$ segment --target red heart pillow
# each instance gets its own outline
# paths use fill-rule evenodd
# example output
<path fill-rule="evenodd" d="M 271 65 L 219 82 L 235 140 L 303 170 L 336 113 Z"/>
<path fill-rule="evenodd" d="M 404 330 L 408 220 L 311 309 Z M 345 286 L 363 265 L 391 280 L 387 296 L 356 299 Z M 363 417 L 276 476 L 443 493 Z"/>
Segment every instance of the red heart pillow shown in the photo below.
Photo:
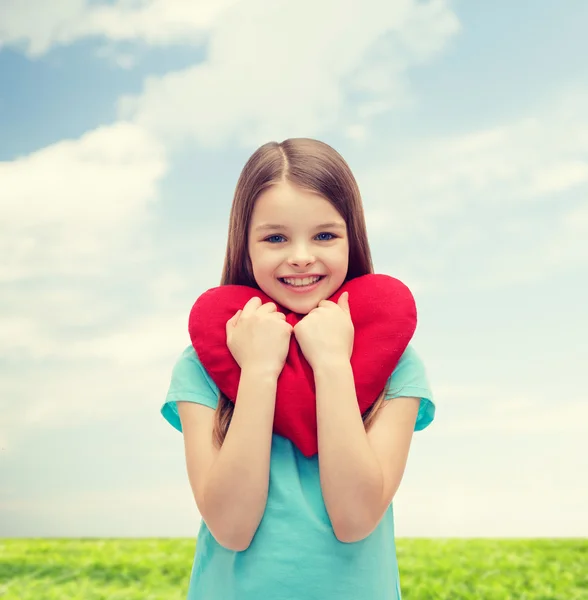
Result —
<path fill-rule="evenodd" d="M 375 402 L 415 332 L 417 318 L 414 299 L 409 289 L 400 281 L 386 275 L 369 274 L 355 278 L 345 283 L 330 299 L 336 303 L 343 292 L 348 291 L 350 312 L 355 332 L 351 361 L 359 407 L 362 414 Z M 189 321 L 189 331 L 193 346 L 202 364 L 218 387 L 231 401 L 235 403 L 241 370 L 226 345 L 226 322 L 254 296 L 259 296 L 264 303 L 273 301 L 261 291 L 246 286 L 228 285 L 211 289 L 200 296 L 191 310 Z M 318 452 L 315 385 L 312 368 L 306 360 L 293 334 L 286 362 L 278 380 L 274 424 L 274 432 L 291 440 L 307 458 Z M 277 306 L 292 327 L 304 317 Z"/>

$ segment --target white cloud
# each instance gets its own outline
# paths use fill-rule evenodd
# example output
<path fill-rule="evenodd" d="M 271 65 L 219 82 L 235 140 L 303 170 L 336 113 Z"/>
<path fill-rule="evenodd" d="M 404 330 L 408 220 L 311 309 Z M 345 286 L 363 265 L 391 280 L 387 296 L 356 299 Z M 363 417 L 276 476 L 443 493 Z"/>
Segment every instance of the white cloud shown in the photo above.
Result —
<path fill-rule="evenodd" d="M 104 361 L 121 366 L 141 368 L 148 365 L 157 364 L 159 360 L 168 358 L 178 353 L 178 349 L 190 343 L 187 330 L 189 306 L 185 313 L 177 311 L 172 316 L 168 314 L 160 315 L 152 314 L 147 317 L 135 320 L 131 319 L 121 331 L 107 333 L 88 339 L 79 340 L 71 343 L 68 348 L 58 354 L 69 359 L 90 359 L 98 361 Z"/>
<path fill-rule="evenodd" d="M 120 51 L 115 44 L 106 45 L 105 43 L 96 53 L 96 55 L 101 58 L 111 61 L 114 65 L 122 69 L 127 70 L 134 68 L 137 64 L 137 57 L 132 54 L 133 53 Z"/>
<path fill-rule="evenodd" d="M 560 95 L 531 109 L 526 116 L 490 129 L 426 140 L 403 141 L 402 153 L 391 163 L 379 163 L 358 174 L 366 209 L 366 218 L 376 246 L 383 244 L 401 246 L 403 259 L 414 276 L 442 286 L 449 273 L 459 274 L 461 286 L 490 288 L 539 280 L 557 271 L 574 268 L 588 262 L 588 223 L 583 206 L 588 193 L 588 121 L 584 107 L 588 100 L 588 90 L 579 88 L 561 91 Z M 416 264 L 413 258 L 424 254 L 416 251 L 417 246 L 426 248 L 428 256 L 424 264 Z"/>
<path fill-rule="evenodd" d="M 455 33 L 456 21 L 443 0 L 431 0 L 428 4 L 417 3 L 412 0 L 400 0 L 392 4 L 373 0 L 364 6 L 358 4 L 346 6 L 344 11 L 332 0 L 323 3 L 313 11 L 311 3 L 299 2 L 292 13 L 290 4 L 282 1 L 268 3 L 262 0 L 206 0 L 195 3 L 183 0 L 117 0 L 111 3 L 97 3 L 86 0 L 58 0 L 50 4 L 40 5 L 32 0 L 23 0 L 17 3 L 5 1 L 0 3 L 0 45 L 24 46 L 28 55 L 34 57 L 43 55 L 56 45 L 67 45 L 84 38 L 93 37 L 111 41 L 141 41 L 153 45 L 201 44 L 222 19 L 233 20 L 228 30 L 233 31 L 243 19 L 247 22 L 256 21 L 257 33 L 272 29 L 280 29 L 282 24 L 291 22 L 292 17 L 298 20 L 303 27 L 291 29 L 297 34 L 309 33 L 311 39 L 319 34 L 324 42 L 323 52 L 337 38 L 336 27 L 334 37 L 324 21 L 325 12 L 336 16 L 341 21 L 343 13 L 347 22 L 354 25 L 358 16 L 365 19 L 371 16 L 373 25 L 380 15 L 385 22 L 392 12 L 403 25 L 395 43 L 418 60 L 426 60 L 443 48 L 445 35 Z M 382 68 L 384 61 L 376 54 L 371 69 L 363 69 L 361 75 L 361 88 L 368 89 L 381 86 L 390 76 L 390 71 Z M 297 53 L 304 53 L 307 40 L 302 44 L 286 35 L 279 35 L 272 41 L 296 44 Z M 247 47 L 255 40 L 243 38 Z M 338 47 L 342 55 L 350 48 Z M 433 32 L 430 25 L 436 22 Z"/>
<path fill-rule="evenodd" d="M 583 106 L 588 98 L 588 91 L 581 89 L 565 93 L 547 105 L 537 106 L 532 114 L 495 128 L 429 140 L 418 140 L 403 149 L 403 157 L 390 164 L 379 164 L 362 175 L 364 197 L 375 205 L 370 215 L 373 225 L 385 230 L 392 227 L 397 235 L 413 235 L 413 229 L 405 227 L 408 220 L 427 226 L 440 217 L 454 216 L 464 210 L 474 210 L 480 205 L 502 211 L 510 205 L 536 201 L 544 197 L 578 188 L 588 181 L 588 120 Z M 382 197 L 382 189 L 390 190 L 385 203 L 375 200 Z"/>
<path fill-rule="evenodd" d="M 553 391 L 544 388 L 540 391 L 534 389 L 530 392 L 527 385 L 522 388 L 511 385 L 507 391 L 501 386 L 497 386 L 487 383 L 483 385 L 466 385 L 439 383 L 435 386 L 435 396 L 441 417 L 437 419 L 433 435 L 481 434 L 486 433 L 501 434 L 516 433 L 533 435 L 538 434 L 578 434 L 585 431 L 588 420 L 588 405 L 580 400 L 568 399 L 564 402 L 553 402 Z"/>
<path fill-rule="evenodd" d="M 483 409 L 477 414 L 456 415 L 447 423 L 440 425 L 438 431 L 443 434 L 452 435 L 457 433 L 492 432 L 496 434 L 513 433 L 522 434 L 552 435 L 560 433 L 572 435 L 584 432 L 588 421 L 588 407 L 581 401 L 568 401 L 564 404 L 557 405 L 543 406 L 536 399 L 521 401 L 510 397 L 506 402 L 494 398 L 483 405 Z M 471 397 L 476 399 L 476 394 Z"/>
<path fill-rule="evenodd" d="M 49 3 L 39 3 L 34 0 L 22 0 L 15 2 L 6 1 L 0 2 L 0 45 L 24 46 L 28 55 L 34 57 L 43 55 L 56 45 L 67 45 L 84 38 L 95 37 L 113 41 L 142 41 L 155 45 L 186 44 L 202 44 L 206 32 L 226 9 L 239 0 L 201 0 L 194 2 L 183 0 L 119 0 L 109 4 L 98 4 L 83 0 L 59 0 Z"/>
<path fill-rule="evenodd" d="M 588 448 L 585 437 L 588 409 L 582 401 L 571 399 L 557 379 L 538 388 L 523 379 L 518 385 L 478 381 L 474 384 L 438 384 L 433 387 L 438 406 L 435 424 L 415 437 L 407 470 L 394 504 L 398 536 L 450 537 L 577 536 L 586 535 L 588 523 L 583 517 L 588 499 L 588 485 L 576 475 L 583 470 Z"/>
<path fill-rule="evenodd" d="M 561 267 L 565 265 L 574 266 L 587 263 L 588 261 L 588 209 L 585 202 L 584 205 L 571 209 L 562 215 L 557 224 L 556 233 L 550 240 L 545 249 L 544 256 L 545 264 L 551 268 Z M 588 190 L 582 195 L 585 200 L 588 196 Z"/>
<path fill-rule="evenodd" d="M 12 364 L 11 371 L 3 375 L 0 390 L 0 437 L 9 448 L 18 447 L 25 435 L 34 439 L 37 430 L 95 426 L 114 417 L 120 418 L 126 415 L 143 415 L 139 419 L 146 420 L 145 411 L 156 418 L 159 405 L 163 402 L 175 360 L 190 342 L 187 330 L 187 316 L 177 309 L 174 316 L 138 320 L 117 333 L 104 333 L 91 335 L 80 341 L 68 341 L 59 331 L 40 340 L 37 323 L 32 327 L 30 336 L 24 339 L 20 354 L 25 356 L 23 361 L 3 348 L 3 356 L 11 356 Z"/>
<path fill-rule="evenodd" d="M 9 281 L 24 280 L 35 276 L 80 275 L 104 268 L 129 243 L 125 236 L 145 222 L 149 207 L 157 198 L 157 184 L 168 168 L 163 148 L 150 134 L 136 125 L 121 122 L 111 126 L 99 128 L 86 134 L 79 139 L 62 141 L 11 162 L 0 163 L 0 188 L 5 193 L 0 209 L 0 231 L 1 247 L 0 280 Z"/>
<path fill-rule="evenodd" d="M 528 190 L 529 196 L 540 196 L 545 194 L 554 193 L 574 187 L 582 184 L 588 182 L 588 161 L 572 160 L 565 162 L 548 165 L 544 171 L 535 173 Z"/>
<path fill-rule="evenodd" d="M 4 419 L 0 435 L 9 442 L 22 421 L 38 420 L 42 414 L 75 415 L 74 406 L 90 414 L 104 403 L 89 403 L 79 395 L 93 380 L 92 388 L 105 394 L 110 375 L 98 376 L 94 328 L 120 314 L 120 299 L 112 289 L 112 276 L 128 261 L 129 268 L 138 261 L 149 245 L 140 242 L 139 232 L 145 232 L 152 206 L 158 197 L 158 184 L 168 168 L 163 147 L 147 132 L 133 124 L 120 122 L 88 133 L 76 140 L 65 140 L 13 161 L 0 163 L 0 189 L 4 192 L 0 209 L 0 276 L 4 289 L 0 302 L 0 355 L 11 360 L 13 367 L 2 380 L 0 397 L 3 411 L 18 405 L 16 420 L 10 428 Z M 94 370 L 58 368 L 42 379 L 38 375 L 44 360 L 60 361 L 67 357 L 75 363 L 80 360 L 84 349 L 88 358 L 94 359 Z M 76 342 L 76 338 L 85 333 L 86 343 Z M 86 381 L 78 379 L 81 372 L 86 374 Z M 126 353 L 120 346 L 119 355 Z"/>
<path fill-rule="evenodd" d="M 256 145 L 267 140 L 298 136 L 320 136 L 342 123 L 357 123 L 348 133 L 353 137 L 363 135 L 362 126 L 368 117 L 406 102 L 406 70 L 411 66 L 430 59 L 442 49 L 460 27 L 455 16 L 441 0 L 427 4 L 406 0 L 392 3 L 376 0 L 347 5 L 344 11 L 335 0 L 319 3 L 303 0 L 293 4 L 284 0 L 268 3 L 263 0 L 247 0 L 227 11 L 211 31 L 206 62 L 181 71 L 148 80 L 142 95 L 124 98 L 120 105 L 122 116 L 136 121 L 164 138 L 175 141 L 193 138 L 206 147 L 217 147 L 233 141 L 247 145 Z"/>
<path fill-rule="evenodd" d="M 11 368 L 1 377 L 0 394 L 0 440 L 13 450 L 28 432 L 48 428 L 71 427 L 145 409 L 146 399 L 156 396 L 156 405 L 164 397 L 172 366 L 182 349 L 190 343 L 186 325 L 191 304 L 204 289 L 217 283 L 222 263 L 223 246 L 214 244 L 218 251 L 210 251 L 211 241 L 221 237 L 215 227 L 208 227 L 193 239 L 173 240 L 165 247 L 174 254 L 185 254 L 188 247 L 198 266 L 196 277 L 177 266 L 163 268 L 149 233 L 156 203 L 161 200 L 159 185 L 168 168 L 167 154 L 161 144 L 147 131 L 134 124 L 121 122 L 89 132 L 77 140 L 65 140 L 10 162 L 0 163 L 0 188 L 4 193 L 0 207 L 0 236 L 2 247 L 0 274 L 4 287 L 0 302 L 0 355 L 10 361 Z"/>
<path fill-rule="evenodd" d="M 7 288 L 7 294 L 2 299 L 6 316 L 0 319 L 0 355 L 10 360 L 11 367 L 0 379 L 0 439 L 9 448 L 17 448 L 24 435 L 40 429 L 86 426 L 126 414 L 139 414 L 147 410 L 155 415 L 165 395 L 173 364 L 190 341 L 188 333 L 188 315 L 193 301 L 208 287 L 216 285 L 222 257 L 218 254 L 216 266 L 209 252 L 205 263 L 195 278 L 172 268 L 162 271 L 155 269 L 147 272 L 130 298 L 131 309 L 121 296 L 96 292 L 96 283 L 89 280 L 87 286 L 77 287 L 74 278 L 65 278 L 59 288 L 43 286 L 42 281 L 35 281 L 29 292 L 16 288 Z M 196 255 L 202 254 L 209 241 L 206 233 L 190 246 Z M 125 284 L 117 279 L 114 284 Z"/>
<path fill-rule="evenodd" d="M 205 34 L 208 52 L 205 62 L 187 69 L 147 80 L 143 94 L 120 100 L 120 114 L 139 123 L 163 138 L 175 140 L 194 138 L 206 146 L 220 146 L 233 139 L 248 145 L 274 139 L 296 136 L 318 136 L 353 121 L 355 125 L 347 130 L 351 139 L 363 138 L 365 125 L 373 116 L 404 104 L 411 99 L 405 71 L 412 66 L 433 59 L 459 29 L 459 22 L 444 0 L 431 0 L 427 3 L 410 0 L 374 0 L 346 5 L 344 11 L 336 0 L 316 4 L 311 0 L 301 0 L 294 4 L 285 0 L 269 3 L 265 0 L 220 0 L 195 3 L 178 0 L 119 1 L 109 5 L 91 4 L 78 0 L 64 0 L 38 8 L 29 1 L 0 5 L 0 44 L 25 44 L 28 54 L 41 55 L 56 44 L 67 44 L 82 38 L 100 36 L 106 41 L 98 53 L 126 69 L 135 65 L 132 53 L 117 51 L 116 41 L 133 39 L 152 44 L 179 44 L 202 43 Z"/>
<path fill-rule="evenodd" d="M 61 362 L 52 374 L 39 363 L 35 370 L 44 376 L 13 384 L 14 398 L 20 398 L 16 411 L 17 420 L 23 427 L 23 431 L 28 428 L 53 428 L 85 426 L 115 416 L 134 414 L 145 409 L 149 401 L 155 397 L 162 402 L 155 401 L 150 412 L 155 415 L 159 406 L 163 401 L 171 373 L 171 367 L 183 347 L 178 341 L 181 329 L 177 328 L 164 348 L 159 350 L 165 359 L 158 362 L 152 361 L 150 356 L 140 364 L 118 363 L 116 356 L 102 360 L 98 359 L 93 363 L 81 357 L 68 363 L 70 370 L 75 366 L 75 372 L 68 373 Z M 175 346 L 170 348 L 175 338 Z"/>

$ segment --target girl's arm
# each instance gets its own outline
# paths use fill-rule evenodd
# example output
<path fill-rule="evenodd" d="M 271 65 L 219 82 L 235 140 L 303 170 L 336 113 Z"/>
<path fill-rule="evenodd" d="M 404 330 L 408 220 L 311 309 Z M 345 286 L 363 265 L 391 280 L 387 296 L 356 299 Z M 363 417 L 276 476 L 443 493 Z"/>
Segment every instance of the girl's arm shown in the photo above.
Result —
<path fill-rule="evenodd" d="M 207 407 L 190 402 L 178 402 L 178 409 L 184 434 L 186 461 L 189 479 L 197 505 L 203 519 L 214 537 L 222 546 L 234 551 L 243 551 L 249 546 L 262 518 L 266 505 L 269 481 L 270 455 L 277 383 L 277 376 L 262 369 L 247 368 L 242 370 L 237 398 L 231 422 L 223 445 L 218 450 L 213 442 L 214 411 Z"/>
<path fill-rule="evenodd" d="M 397 398 L 387 401 L 378 412 L 370 430 L 366 433 L 358 406 L 352 369 L 349 361 L 337 360 L 317 365 L 314 370 L 316 388 L 318 431 L 318 451 L 321 485 L 326 507 L 336 536 L 341 542 L 354 542 L 366 538 L 377 526 L 392 500 L 400 484 L 406 464 L 418 411 L 420 398 Z"/>

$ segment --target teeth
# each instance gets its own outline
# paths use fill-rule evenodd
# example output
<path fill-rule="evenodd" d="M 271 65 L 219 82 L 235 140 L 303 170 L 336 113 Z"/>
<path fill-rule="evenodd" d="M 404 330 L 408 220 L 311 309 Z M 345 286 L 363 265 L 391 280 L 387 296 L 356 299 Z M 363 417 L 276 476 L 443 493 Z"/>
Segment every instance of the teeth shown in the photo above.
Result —
<path fill-rule="evenodd" d="M 297 278 L 283 278 L 283 281 L 288 284 L 297 287 L 310 285 L 316 283 L 321 278 L 317 276 L 318 277 L 309 277 L 301 279 Z"/>

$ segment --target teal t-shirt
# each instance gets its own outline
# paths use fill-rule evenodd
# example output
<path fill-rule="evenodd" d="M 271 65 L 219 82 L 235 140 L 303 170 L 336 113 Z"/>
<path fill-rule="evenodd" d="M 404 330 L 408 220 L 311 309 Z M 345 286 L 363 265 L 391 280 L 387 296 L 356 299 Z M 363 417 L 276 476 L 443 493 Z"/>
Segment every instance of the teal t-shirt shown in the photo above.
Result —
<path fill-rule="evenodd" d="M 230 551 L 218 544 L 203 521 L 200 527 L 187 600 L 377 600 L 401 598 L 395 543 L 393 508 L 391 504 L 378 526 L 366 539 L 351 544 L 339 542 L 333 532 L 321 492 L 317 455 L 308 459 L 287 439 L 274 434 L 272 440 L 269 487 L 265 512 L 254 538 L 248 549 L 242 552 Z M 218 388 L 207 373 L 190 345 L 183 353 L 175 365 L 167 397 L 160 411 L 169 423 L 181 431 L 176 401 L 198 402 L 215 410 L 218 400 Z M 386 398 L 403 397 L 420 397 L 421 401 L 415 430 L 425 429 L 435 416 L 435 407 L 422 361 L 409 345 L 391 376 Z"/>

